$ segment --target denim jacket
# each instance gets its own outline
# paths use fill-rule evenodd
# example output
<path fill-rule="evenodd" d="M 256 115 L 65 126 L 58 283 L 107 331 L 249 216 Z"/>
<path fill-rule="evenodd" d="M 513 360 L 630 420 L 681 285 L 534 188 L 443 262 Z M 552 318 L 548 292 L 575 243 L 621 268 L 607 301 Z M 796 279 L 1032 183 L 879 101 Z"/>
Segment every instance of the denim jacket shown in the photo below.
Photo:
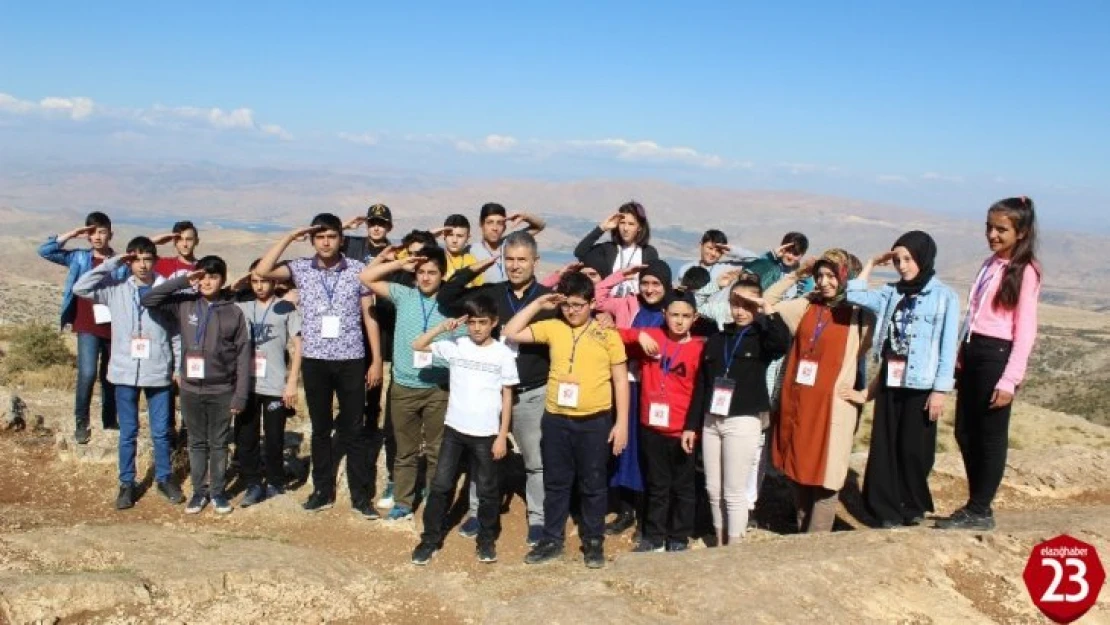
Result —
<path fill-rule="evenodd" d="M 925 286 L 918 295 L 918 300 L 913 310 L 908 333 L 910 338 L 904 386 L 911 389 L 951 392 L 955 385 L 954 373 L 959 343 L 959 325 L 960 307 L 958 297 L 953 290 L 934 277 Z M 878 317 L 878 326 L 873 338 L 872 357 L 878 359 L 882 357 L 883 344 L 889 333 L 889 327 L 897 306 L 903 298 L 891 284 L 870 291 L 866 280 L 855 279 L 848 282 L 846 297 L 849 302 L 871 310 Z"/>
<path fill-rule="evenodd" d="M 60 328 L 75 321 L 76 313 L 76 298 L 73 292 L 73 286 L 82 275 L 93 269 L 93 261 L 92 250 L 88 249 L 66 250 L 57 241 L 57 235 L 53 235 L 39 247 L 38 253 L 43 258 L 51 262 L 68 267 L 68 272 L 65 283 L 60 315 Z M 121 281 L 129 275 L 127 266 L 121 265 L 112 273 L 112 277 Z"/>

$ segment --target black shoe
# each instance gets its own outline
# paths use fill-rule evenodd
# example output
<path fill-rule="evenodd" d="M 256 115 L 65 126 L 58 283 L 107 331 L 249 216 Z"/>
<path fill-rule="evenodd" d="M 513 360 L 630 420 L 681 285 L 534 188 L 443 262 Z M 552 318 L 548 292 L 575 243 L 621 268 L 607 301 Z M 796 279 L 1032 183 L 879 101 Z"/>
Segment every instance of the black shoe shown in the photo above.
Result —
<path fill-rule="evenodd" d="M 182 503 L 186 500 L 181 488 L 171 481 L 165 482 L 158 482 L 156 486 L 158 492 L 168 500 L 172 504 L 177 505 Z"/>
<path fill-rule="evenodd" d="M 367 502 L 363 503 L 357 504 L 352 503 L 352 509 L 366 519 L 372 521 L 381 520 L 381 515 L 374 507 Z"/>
<path fill-rule="evenodd" d="M 914 527 L 922 525 L 925 521 L 924 515 L 919 514 L 911 517 L 906 518 L 903 524 L 908 527 Z"/>
<path fill-rule="evenodd" d="M 330 497 L 318 491 L 312 493 L 302 506 L 303 510 L 314 512 L 326 510 L 333 507 L 335 501 L 334 496 Z"/>
<path fill-rule="evenodd" d="M 688 541 L 684 540 L 668 540 L 666 544 L 666 552 L 677 552 L 686 551 L 689 549 L 689 545 Z"/>
<path fill-rule="evenodd" d="M 968 511 L 966 508 L 961 508 L 948 518 L 939 520 L 934 524 L 937 529 L 947 530 L 952 529 L 959 530 L 990 531 L 995 528 L 995 523 L 992 514 L 983 515 Z"/>
<path fill-rule="evenodd" d="M 120 510 L 131 509 L 134 505 L 134 486 L 131 484 L 121 484 L 118 492 L 116 503 L 116 509 Z"/>
<path fill-rule="evenodd" d="M 497 556 L 495 547 L 493 543 L 487 543 L 485 544 L 479 544 L 476 549 L 477 557 L 478 561 L 482 563 L 493 563 L 497 561 Z"/>
<path fill-rule="evenodd" d="M 88 444 L 91 437 L 91 430 L 87 427 L 79 427 L 75 429 L 74 437 L 77 444 L 82 445 Z"/>
<path fill-rule="evenodd" d="M 553 560 L 562 556 L 564 552 L 563 544 L 546 539 L 542 540 L 533 548 L 526 555 L 524 560 L 526 564 L 539 564 Z"/>
<path fill-rule="evenodd" d="M 414 550 L 411 557 L 411 563 L 422 566 L 427 564 L 438 549 L 438 546 L 432 543 L 421 541 Z"/>
<path fill-rule="evenodd" d="M 635 553 L 654 553 L 663 552 L 665 549 L 665 545 L 661 543 L 646 538 L 641 540 L 640 540 L 636 547 L 632 550 Z"/>
<path fill-rule="evenodd" d="M 877 527 L 880 529 L 887 529 L 887 530 L 901 527 L 902 524 L 894 521 L 888 520 L 881 520 Z"/>
<path fill-rule="evenodd" d="M 636 521 L 635 513 L 630 511 L 621 511 L 614 520 L 606 524 L 605 529 L 605 533 L 610 536 L 622 534 L 622 533 L 635 525 Z"/>
<path fill-rule="evenodd" d="M 594 539 L 586 542 L 583 546 L 584 562 L 586 567 L 592 569 L 599 569 L 603 567 L 605 563 L 604 549 L 602 540 L 598 539 Z"/>

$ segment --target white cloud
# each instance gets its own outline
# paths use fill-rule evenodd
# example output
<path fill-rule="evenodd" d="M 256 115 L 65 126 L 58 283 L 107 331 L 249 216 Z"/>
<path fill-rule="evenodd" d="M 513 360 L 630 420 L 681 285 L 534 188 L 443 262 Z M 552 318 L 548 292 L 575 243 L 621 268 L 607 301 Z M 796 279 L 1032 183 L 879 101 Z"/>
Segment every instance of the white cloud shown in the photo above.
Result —
<path fill-rule="evenodd" d="M 955 182 L 953 183 L 963 182 L 963 178 L 959 176 L 946 175 L 934 172 L 926 172 L 920 176 L 924 180 L 947 182 Z"/>
<path fill-rule="evenodd" d="M 905 176 L 899 175 L 884 174 L 877 176 L 876 181 L 881 184 L 905 184 L 910 181 Z"/>
<path fill-rule="evenodd" d="M 494 134 L 490 134 L 483 140 L 482 144 L 485 149 L 494 152 L 503 152 L 512 150 L 517 145 L 518 141 L 514 137 Z"/>
<path fill-rule="evenodd" d="M 63 98 L 59 97 L 46 97 L 37 102 L 22 100 L 5 93 L 0 93 L 0 111 L 16 114 L 23 114 L 40 113 L 44 114 L 63 113 L 74 120 L 82 120 L 91 116 L 96 108 L 94 101 L 86 97 Z"/>
<path fill-rule="evenodd" d="M 263 124 L 258 127 L 265 134 L 275 136 L 283 140 L 289 141 L 293 139 L 293 135 L 280 126 L 275 124 Z"/>
<path fill-rule="evenodd" d="M 338 133 L 338 137 L 346 141 L 362 145 L 371 146 L 377 145 L 379 142 L 379 138 L 375 135 L 371 133 L 363 133 L 357 134 L 343 132 Z"/>
<path fill-rule="evenodd" d="M 775 168 L 785 170 L 794 175 L 820 173 L 835 173 L 840 171 L 840 167 L 819 164 L 796 162 L 788 162 L 775 164 Z"/>
<path fill-rule="evenodd" d="M 680 162 L 707 168 L 721 168 L 727 163 L 720 155 L 704 154 L 692 148 L 686 147 L 667 147 L 650 140 L 631 141 L 617 138 L 597 140 L 571 140 L 563 143 L 573 148 L 598 150 L 611 153 L 621 160 L 636 161 Z"/>

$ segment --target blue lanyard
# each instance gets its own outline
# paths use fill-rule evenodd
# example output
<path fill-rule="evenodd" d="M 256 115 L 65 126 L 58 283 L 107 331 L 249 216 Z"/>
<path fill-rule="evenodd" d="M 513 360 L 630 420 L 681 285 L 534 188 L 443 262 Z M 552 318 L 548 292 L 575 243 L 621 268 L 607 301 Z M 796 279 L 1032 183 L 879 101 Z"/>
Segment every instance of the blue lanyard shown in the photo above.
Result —
<path fill-rule="evenodd" d="M 135 322 L 134 326 L 136 327 L 137 333 L 140 337 L 142 330 L 142 320 L 143 314 L 146 309 L 141 304 L 140 297 L 140 287 L 136 287 L 132 294 L 135 312 Z"/>
<path fill-rule="evenodd" d="M 538 287 L 538 283 L 533 280 L 533 284 L 529 290 L 520 301 L 521 303 L 519 307 L 513 303 L 513 293 L 511 285 L 507 285 L 506 290 L 506 296 L 508 303 L 513 315 L 515 315 L 526 306 Z"/>
<path fill-rule="evenodd" d="M 499 256 L 500 246 L 496 249 L 491 250 L 485 240 L 483 238 L 482 243 L 483 248 L 489 253 L 491 258 L 497 258 L 495 263 L 503 279 L 506 277 L 503 264 L 503 260 Z"/>
<path fill-rule="evenodd" d="M 207 327 L 210 320 L 213 309 L 212 303 L 207 303 L 206 311 L 203 320 L 199 321 L 195 334 L 194 347 L 198 347 L 203 348 L 203 340 L 206 334 Z M 198 307 L 199 309 L 200 302 L 205 300 L 198 298 Z"/>
<path fill-rule="evenodd" d="M 680 355 L 683 346 L 682 343 L 676 343 L 676 348 L 673 354 L 669 356 L 667 354 L 668 339 L 664 339 L 664 343 L 661 356 L 661 366 L 663 374 L 662 377 L 661 387 L 665 392 L 666 381 L 675 359 Z"/>
<path fill-rule="evenodd" d="M 431 308 L 427 308 L 425 304 L 426 298 L 421 294 L 419 294 L 420 301 L 423 319 L 423 330 L 426 334 L 428 330 L 430 318 L 435 311 L 435 305 L 431 306 Z"/>
<path fill-rule="evenodd" d="M 821 336 L 831 320 L 831 311 L 826 307 L 822 306 L 818 316 L 817 324 L 815 328 L 813 336 L 810 339 L 806 354 L 811 356 Z M 827 313 L 829 313 L 829 319 L 825 319 Z"/>
<path fill-rule="evenodd" d="M 740 333 L 732 345 L 730 350 L 727 339 L 726 340 L 723 346 L 725 359 L 725 376 L 727 377 L 729 373 L 732 361 L 740 347 L 741 344 L 744 338 L 751 328 L 751 326 L 746 326 Z"/>
<path fill-rule="evenodd" d="M 322 278 L 321 279 L 322 286 L 328 301 L 328 306 L 329 310 L 333 310 L 333 301 L 334 295 L 341 277 L 338 271 L 335 271 L 324 269 Z M 330 285 L 328 279 L 329 274 L 335 276 Z"/>
<path fill-rule="evenodd" d="M 264 335 L 265 322 L 266 318 L 274 303 L 273 298 L 267 305 L 262 316 L 261 321 L 257 320 L 257 299 L 254 303 L 252 314 L 252 322 L 251 326 L 252 334 L 252 339 L 256 347 L 258 343 Z"/>

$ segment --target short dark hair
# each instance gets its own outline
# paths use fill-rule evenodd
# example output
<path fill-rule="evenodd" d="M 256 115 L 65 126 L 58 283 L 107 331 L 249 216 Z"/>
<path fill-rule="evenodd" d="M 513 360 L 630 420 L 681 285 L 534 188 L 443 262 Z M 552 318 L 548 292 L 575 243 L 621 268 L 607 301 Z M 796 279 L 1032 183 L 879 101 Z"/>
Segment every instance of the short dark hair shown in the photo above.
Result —
<path fill-rule="evenodd" d="M 94 226 L 97 228 L 106 228 L 111 231 L 112 227 L 112 223 L 110 218 L 105 213 L 98 211 L 93 211 L 86 216 L 85 225 L 88 226 Z"/>
<path fill-rule="evenodd" d="M 577 272 L 563 274 L 560 279 L 556 288 L 556 293 L 568 297 L 576 296 L 592 302 L 595 298 L 594 292 L 595 288 L 593 283 L 584 274 Z"/>
<path fill-rule="evenodd" d="M 617 213 L 632 215 L 638 222 L 640 229 L 635 241 L 637 245 L 644 246 L 648 245 L 650 241 L 650 226 L 644 206 L 636 201 L 631 201 L 621 205 L 618 209 Z M 614 228 L 611 235 L 612 240 L 615 244 L 620 245 L 620 239 L 619 230 Z"/>
<path fill-rule="evenodd" d="M 188 230 L 192 230 L 199 235 L 199 233 L 193 222 L 186 220 L 182 220 L 174 223 L 171 229 L 172 233 L 179 234 Z"/>
<path fill-rule="evenodd" d="M 319 213 L 311 221 L 310 226 L 315 227 L 321 227 L 326 231 L 334 231 L 342 235 L 343 231 L 343 224 L 339 217 L 330 213 Z"/>
<path fill-rule="evenodd" d="M 732 286 L 730 288 L 730 293 L 738 288 L 748 288 L 753 289 L 761 295 L 763 294 L 763 290 L 761 280 L 757 274 L 751 272 L 743 271 L 739 276 Z"/>
<path fill-rule="evenodd" d="M 480 210 L 479 223 L 482 224 L 490 216 L 494 215 L 503 217 L 507 217 L 507 210 L 500 204 L 491 202 L 483 205 Z"/>
<path fill-rule="evenodd" d="M 492 298 L 484 294 L 480 294 L 465 301 L 462 307 L 465 314 L 471 318 L 498 319 L 498 311 L 497 306 Z"/>
<path fill-rule="evenodd" d="M 445 219 L 443 225 L 444 227 L 461 228 L 465 228 L 468 230 L 471 228 L 469 220 L 464 215 L 458 214 L 452 214 Z"/>
<path fill-rule="evenodd" d="M 257 267 L 261 260 L 261 258 L 255 258 L 250 264 L 248 271 L 249 271 L 253 272 Z"/>
<path fill-rule="evenodd" d="M 145 236 L 137 236 L 129 241 L 126 247 L 126 253 L 145 254 L 149 254 L 156 258 L 158 257 L 157 248 L 151 239 Z"/>
<path fill-rule="evenodd" d="M 710 229 L 704 233 L 701 240 L 701 244 L 710 243 L 721 245 L 727 245 L 728 241 L 727 236 L 721 230 L 715 229 Z"/>
<path fill-rule="evenodd" d="M 809 241 L 805 234 L 798 232 L 788 232 L 782 238 L 781 245 L 791 244 L 794 253 L 799 256 L 803 255 L 808 251 L 809 245 Z"/>
<path fill-rule="evenodd" d="M 426 246 L 421 250 L 420 255 L 426 258 L 428 262 L 432 262 L 437 266 L 441 273 L 446 273 L 447 263 L 445 252 L 442 248 L 433 245 L 431 246 Z"/>
<path fill-rule="evenodd" d="M 708 285 L 711 279 L 710 272 L 702 266 L 693 266 L 684 273 L 680 280 L 680 288 L 684 289 L 691 292 L 697 291 Z"/>
<path fill-rule="evenodd" d="M 439 247 L 436 239 L 431 232 L 422 230 L 413 230 L 404 236 L 401 243 L 402 247 L 407 248 L 412 244 L 418 242 L 422 244 L 424 248 L 435 247 Z"/>
<path fill-rule="evenodd" d="M 195 266 L 196 270 L 201 270 L 208 274 L 218 275 L 226 281 L 227 275 L 227 266 L 225 261 L 218 256 L 213 255 L 209 255 L 198 260 Z"/>

